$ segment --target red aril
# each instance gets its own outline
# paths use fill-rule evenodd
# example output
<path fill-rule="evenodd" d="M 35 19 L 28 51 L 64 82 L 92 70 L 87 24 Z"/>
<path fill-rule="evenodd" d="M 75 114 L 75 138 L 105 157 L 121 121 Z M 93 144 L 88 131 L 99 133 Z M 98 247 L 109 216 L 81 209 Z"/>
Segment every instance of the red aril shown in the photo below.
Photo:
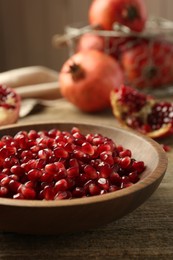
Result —
<path fill-rule="evenodd" d="M 38 200 L 57 200 L 77 198 L 100 195 L 127 187 L 135 183 L 140 179 L 140 174 L 144 171 L 145 166 L 143 161 L 136 161 L 132 156 L 132 152 L 117 144 L 111 139 L 100 134 L 94 133 L 82 134 L 79 129 L 75 127 L 68 132 L 56 130 L 42 131 L 35 133 L 31 135 L 31 131 L 27 132 L 19 132 L 14 136 L 2 137 L 0 140 L 1 145 L 0 150 L 0 197 L 17 199 Z M 25 146 L 21 145 L 21 139 L 18 137 L 23 137 L 22 144 L 27 144 L 34 140 L 33 146 L 37 145 L 40 150 L 33 154 L 32 159 L 24 155 L 29 150 L 25 150 Z M 63 149 L 69 141 L 74 146 L 74 150 L 67 151 L 67 156 L 64 157 L 64 151 L 61 157 L 54 156 L 58 148 Z M 39 156 L 43 153 L 42 144 L 44 144 L 46 150 L 51 156 Z M 51 147 L 49 142 L 45 142 L 45 138 L 51 138 Z M 57 140 L 64 140 L 63 143 L 57 143 Z M 25 162 L 22 161 L 25 157 Z M 52 162 L 52 157 L 55 160 Z"/>

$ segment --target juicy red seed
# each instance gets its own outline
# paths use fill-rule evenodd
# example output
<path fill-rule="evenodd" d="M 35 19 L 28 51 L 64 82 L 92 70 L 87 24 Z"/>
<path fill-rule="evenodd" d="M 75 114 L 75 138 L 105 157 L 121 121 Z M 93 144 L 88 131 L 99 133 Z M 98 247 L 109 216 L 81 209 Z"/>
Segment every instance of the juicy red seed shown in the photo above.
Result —
<path fill-rule="evenodd" d="M 138 173 L 142 173 L 144 171 L 145 167 L 144 162 L 142 161 L 134 161 L 132 164 L 133 169 L 137 171 Z"/>
<path fill-rule="evenodd" d="M 121 183 L 121 188 L 125 188 L 131 186 L 132 184 L 130 181 L 129 177 L 125 176 L 122 176 Z"/>
<path fill-rule="evenodd" d="M 98 150 L 99 154 L 103 152 L 113 151 L 112 150 L 112 149 L 110 145 L 108 144 L 101 144 L 100 146 L 99 144 Z"/>
<path fill-rule="evenodd" d="M 110 185 L 109 190 L 109 192 L 113 192 L 119 190 L 119 187 L 115 185 Z"/>
<path fill-rule="evenodd" d="M 69 160 L 69 165 L 72 167 L 79 167 L 79 163 L 77 159 L 73 158 Z"/>
<path fill-rule="evenodd" d="M 67 191 L 62 191 L 64 192 L 59 191 L 61 192 L 58 192 L 54 198 L 56 200 L 68 199 L 72 198 L 72 196 L 71 192 Z"/>
<path fill-rule="evenodd" d="M 119 186 L 121 183 L 122 179 L 118 173 L 114 172 L 112 172 L 110 176 L 110 179 L 111 183 Z"/>
<path fill-rule="evenodd" d="M 50 154 L 50 152 L 46 149 L 41 149 L 43 150 L 39 150 L 38 153 L 38 157 L 41 159 L 47 160 L 49 158 Z"/>
<path fill-rule="evenodd" d="M 0 189 L 0 197 L 6 197 L 8 195 L 8 191 L 7 187 L 5 187 L 1 186 Z"/>
<path fill-rule="evenodd" d="M 171 150 L 171 146 L 165 144 L 161 144 L 161 145 L 165 152 L 170 152 Z"/>
<path fill-rule="evenodd" d="M 74 167 L 69 167 L 67 170 L 67 177 L 70 178 L 75 178 L 79 176 L 79 167 L 72 166 Z"/>
<path fill-rule="evenodd" d="M 131 174 L 130 172 L 128 176 L 130 181 L 130 182 L 134 183 L 138 182 L 140 178 L 139 179 L 139 175 L 135 172 L 131 172 Z"/>
<path fill-rule="evenodd" d="M 13 137 L 6 135 L 0 139 L 0 192 L 0 196 L 17 199 L 31 199 L 52 200 L 67 199 L 85 197 L 103 194 L 127 187 L 139 181 L 139 175 L 145 168 L 144 162 L 131 158 L 132 152 L 120 145 L 117 146 L 112 140 L 99 134 L 91 134 L 83 135 L 78 128 L 74 127 L 70 132 L 53 129 L 46 131 L 40 131 L 30 130 L 29 132 L 23 131 L 19 132 Z"/>
<path fill-rule="evenodd" d="M 72 153 L 75 147 L 76 146 L 72 143 L 66 143 L 64 146 L 65 151 L 69 153 Z"/>
<path fill-rule="evenodd" d="M 3 167 L 7 168 L 11 168 L 14 164 L 15 165 L 19 164 L 19 160 L 15 157 L 9 157 L 5 158 L 5 159 L 3 163 Z"/>
<path fill-rule="evenodd" d="M 84 173 L 85 171 L 86 175 L 88 178 L 89 179 L 94 180 L 92 179 L 97 179 L 98 175 L 98 174 L 95 168 L 90 165 L 86 165 L 84 168 Z"/>
<path fill-rule="evenodd" d="M 36 193 L 34 189 L 29 187 L 27 187 L 23 185 L 19 186 L 18 192 L 22 194 L 25 199 L 35 199 L 36 195 Z"/>
<path fill-rule="evenodd" d="M 20 177 L 21 176 L 23 175 L 25 171 L 24 170 L 20 165 L 15 165 L 10 168 L 11 173 L 12 173 Z"/>
<path fill-rule="evenodd" d="M 95 150 L 93 146 L 89 143 L 88 142 L 84 142 L 82 145 L 82 152 L 86 154 L 88 154 L 92 156 L 95 152 Z"/>
<path fill-rule="evenodd" d="M 131 157 L 132 155 L 130 150 L 128 149 L 122 151 L 120 151 L 119 154 L 120 157 Z"/>
<path fill-rule="evenodd" d="M 28 150 L 24 150 L 24 152 L 23 150 L 20 156 L 22 158 L 27 157 L 28 159 L 32 159 L 33 158 L 33 154 L 32 151 Z"/>
<path fill-rule="evenodd" d="M 61 179 L 63 179 L 67 177 L 67 170 L 62 168 L 63 169 L 57 170 L 59 171 L 55 173 L 53 178 L 56 182 L 57 181 Z"/>
<path fill-rule="evenodd" d="M 9 155 L 14 155 L 15 154 L 17 150 L 15 146 L 9 145 L 5 145 L 4 147 L 7 151 Z"/>
<path fill-rule="evenodd" d="M 21 183 L 15 180 L 10 180 L 9 184 L 8 185 L 9 190 L 15 193 L 17 192 L 21 184 Z"/>
<path fill-rule="evenodd" d="M 24 187 L 33 188 L 35 187 L 35 182 L 31 181 L 27 181 L 24 185 L 26 186 Z"/>
<path fill-rule="evenodd" d="M 31 181 L 35 181 L 40 180 L 40 179 L 42 175 L 42 171 L 38 169 L 31 169 L 27 174 L 28 179 Z"/>
<path fill-rule="evenodd" d="M 20 193 L 17 193 L 13 195 L 13 199 L 25 199 L 27 198 L 23 198 L 25 197 Z"/>
<path fill-rule="evenodd" d="M 68 153 L 65 149 L 61 148 L 55 148 L 54 153 L 56 158 L 66 158 L 70 155 Z"/>
<path fill-rule="evenodd" d="M 37 131 L 33 130 L 30 130 L 28 133 L 28 138 L 31 140 L 35 140 L 38 136 L 38 135 Z"/>
<path fill-rule="evenodd" d="M 89 184 L 89 185 L 88 189 L 91 196 L 98 195 L 100 194 L 101 190 L 101 188 L 97 185 L 93 183 Z"/>
<path fill-rule="evenodd" d="M 81 198 L 81 197 L 85 196 L 85 191 L 83 187 L 75 187 L 75 188 L 72 192 L 73 197 L 77 198 Z"/>
<path fill-rule="evenodd" d="M 130 166 L 131 162 L 131 158 L 128 156 L 124 157 L 119 161 L 121 167 L 124 168 L 128 168 L 126 167 Z"/>
<path fill-rule="evenodd" d="M 54 174 L 51 172 L 43 172 L 40 178 L 41 182 L 45 182 L 50 183 L 52 182 L 54 178 Z"/>
<path fill-rule="evenodd" d="M 9 183 L 11 179 L 9 176 L 7 176 L 2 179 L 1 180 L 0 184 L 3 186 L 8 186 Z"/>
<path fill-rule="evenodd" d="M 107 152 L 102 152 L 100 155 L 100 159 L 105 162 L 109 164 L 109 165 L 113 165 L 114 163 L 114 159 L 111 153 L 110 154 Z"/>
<path fill-rule="evenodd" d="M 4 178 L 8 176 L 4 173 L 0 173 L 0 181 Z"/>
<path fill-rule="evenodd" d="M 52 187 L 48 186 L 47 185 L 44 189 L 43 194 L 45 200 L 53 200 L 55 195 L 54 189 Z"/>
<path fill-rule="evenodd" d="M 47 164 L 45 167 L 45 169 L 46 173 L 53 174 L 55 174 L 57 172 L 57 168 L 55 164 L 53 163 L 49 163 L 51 164 Z"/>
<path fill-rule="evenodd" d="M 66 191 L 68 188 L 68 181 L 67 183 L 66 179 L 62 179 L 56 182 L 54 187 L 55 189 L 55 191 L 56 193 L 60 191 Z"/>
<path fill-rule="evenodd" d="M 98 169 L 100 173 L 100 175 L 99 176 L 103 178 L 108 178 L 112 172 L 112 169 L 108 163 L 101 163 L 98 167 Z"/>
<path fill-rule="evenodd" d="M 99 178 L 97 182 L 98 186 L 102 189 L 105 190 L 109 190 L 109 181 L 107 179 L 103 178 Z"/>

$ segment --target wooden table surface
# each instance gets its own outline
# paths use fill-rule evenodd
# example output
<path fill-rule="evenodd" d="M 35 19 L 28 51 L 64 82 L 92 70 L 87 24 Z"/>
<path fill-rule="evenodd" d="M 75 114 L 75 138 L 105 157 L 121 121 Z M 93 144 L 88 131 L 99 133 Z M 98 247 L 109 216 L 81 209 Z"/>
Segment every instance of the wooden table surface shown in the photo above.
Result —
<path fill-rule="evenodd" d="M 52 236 L 42 236 L 24 235 L 9 233 L 0 233 L 0 260 L 9 259 L 23 260 L 34 259 L 40 260 L 43 259 L 76 259 L 74 260 L 83 259 L 115 259 L 152 259 L 173 259 L 173 137 L 162 141 L 172 146 L 172 151 L 167 153 L 169 162 L 167 171 L 161 184 L 155 193 L 142 205 L 137 209 L 125 217 L 100 228 L 78 233 L 73 233 L 64 235 Z M 96 123 L 104 125 L 116 126 L 117 123 L 113 116 L 111 111 L 98 114 L 90 115 L 79 112 L 77 109 L 63 99 L 58 99 L 56 108 L 47 108 L 18 121 L 20 122 L 49 121 L 54 120 L 61 121 L 82 122 Z"/>

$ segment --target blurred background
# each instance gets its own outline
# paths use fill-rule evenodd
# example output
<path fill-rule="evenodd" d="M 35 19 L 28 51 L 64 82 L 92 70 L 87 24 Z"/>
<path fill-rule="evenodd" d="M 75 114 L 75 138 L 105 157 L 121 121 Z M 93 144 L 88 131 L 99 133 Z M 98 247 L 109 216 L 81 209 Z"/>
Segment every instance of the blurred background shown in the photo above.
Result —
<path fill-rule="evenodd" d="M 78 22 L 82 22 L 87 24 L 87 16 L 88 10 L 91 0 L 0 0 L 0 72 L 20 67 L 36 65 L 42 65 L 58 71 L 68 56 L 68 49 L 66 48 L 55 49 L 52 44 L 52 37 L 56 34 L 63 34 L 65 26 Z M 173 0 L 145 0 L 148 10 L 149 15 L 161 16 L 168 19 L 173 20 Z"/>

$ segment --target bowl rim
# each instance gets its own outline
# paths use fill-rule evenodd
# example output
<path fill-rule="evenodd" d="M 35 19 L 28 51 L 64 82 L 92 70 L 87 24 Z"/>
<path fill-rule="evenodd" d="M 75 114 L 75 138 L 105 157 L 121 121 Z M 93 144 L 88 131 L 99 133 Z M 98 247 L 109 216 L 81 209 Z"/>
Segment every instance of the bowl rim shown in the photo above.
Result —
<path fill-rule="evenodd" d="M 51 121 L 47 120 L 45 121 L 41 121 L 38 123 L 33 122 L 29 123 L 28 122 L 24 123 L 11 124 L 7 126 L 1 126 L 0 131 L 8 129 L 15 129 L 23 127 L 29 127 L 49 125 L 49 126 L 59 124 L 75 126 L 98 127 L 102 129 L 115 130 L 120 131 L 126 134 L 130 135 L 135 136 L 150 144 L 153 149 L 157 152 L 158 156 L 158 163 L 154 171 L 149 174 L 143 179 L 140 180 L 136 183 L 129 187 L 119 190 L 101 195 L 99 195 L 88 197 L 79 198 L 63 200 L 23 200 L 19 199 L 17 200 L 10 198 L 0 198 L 0 205 L 8 206 L 23 207 L 43 208 L 52 207 L 69 207 L 80 206 L 90 204 L 102 203 L 106 201 L 113 200 L 117 198 L 128 196 L 133 194 L 141 190 L 142 190 L 151 185 L 157 180 L 164 177 L 168 164 L 168 158 L 165 152 L 159 143 L 147 136 L 143 135 L 135 130 L 129 129 L 119 126 L 112 126 L 89 123 L 65 121 Z"/>

